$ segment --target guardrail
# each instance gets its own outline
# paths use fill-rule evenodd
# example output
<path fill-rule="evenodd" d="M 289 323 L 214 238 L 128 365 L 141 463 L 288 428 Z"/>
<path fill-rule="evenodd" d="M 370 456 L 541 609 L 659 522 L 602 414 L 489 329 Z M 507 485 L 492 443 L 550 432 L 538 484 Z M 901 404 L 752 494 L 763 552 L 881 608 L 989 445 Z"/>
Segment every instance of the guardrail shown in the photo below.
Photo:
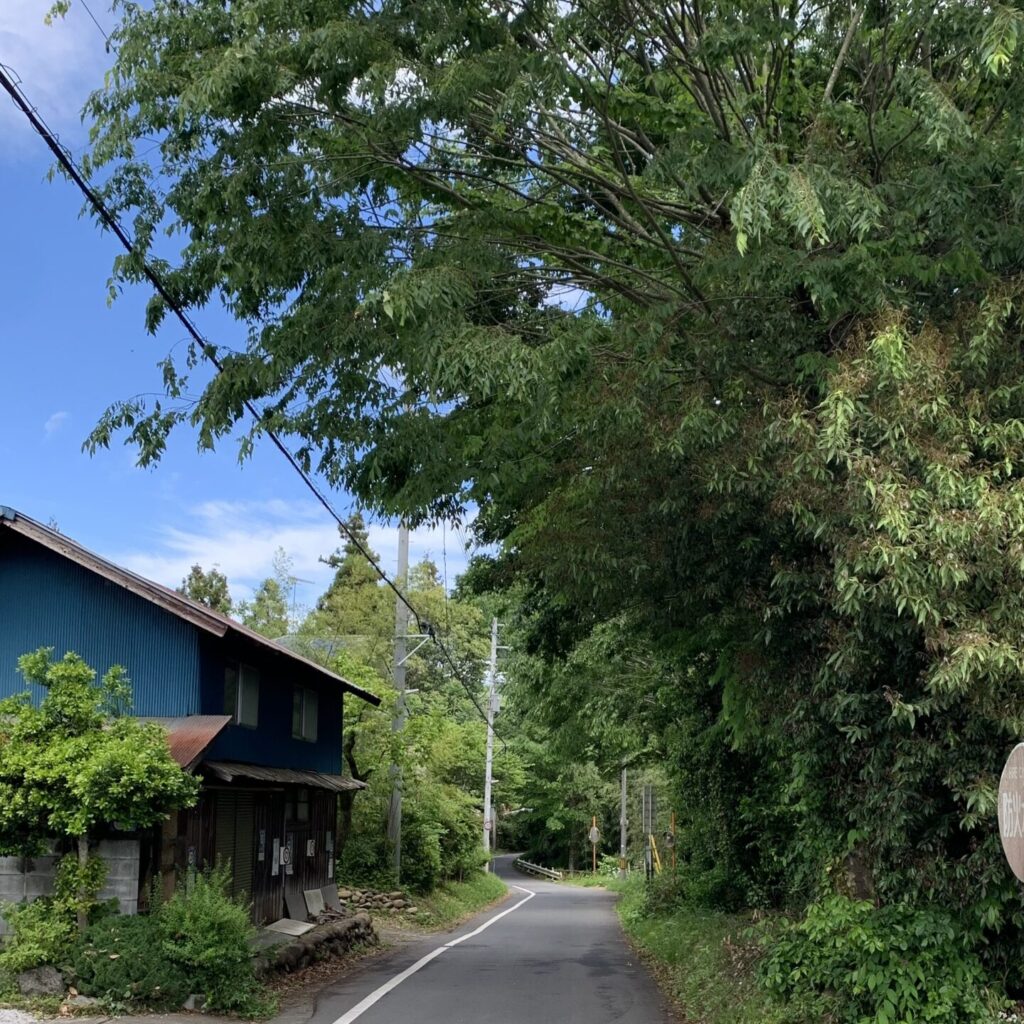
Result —
<path fill-rule="evenodd" d="M 516 869 L 526 873 L 554 880 L 562 880 L 563 876 L 562 872 L 531 863 L 519 858 L 514 861 L 514 865 Z"/>

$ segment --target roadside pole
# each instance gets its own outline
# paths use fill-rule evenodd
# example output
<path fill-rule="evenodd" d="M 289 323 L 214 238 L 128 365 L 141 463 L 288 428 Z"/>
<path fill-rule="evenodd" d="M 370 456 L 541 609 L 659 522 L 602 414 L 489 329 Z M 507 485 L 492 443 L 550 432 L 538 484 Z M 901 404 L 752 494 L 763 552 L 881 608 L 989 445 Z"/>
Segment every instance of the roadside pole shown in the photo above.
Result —
<path fill-rule="evenodd" d="M 487 702 L 486 709 L 487 721 L 484 804 L 483 845 L 487 859 L 486 870 L 490 870 L 491 848 L 491 837 L 493 826 L 492 805 L 492 778 L 494 733 L 493 726 L 496 707 L 496 681 L 497 677 L 498 625 L 497 618 L 492 618 L 491 629 L 491 645 L 487 673 Z"/>
<path fill-rule="evenodd" d="M 406 668 L 406 646 L 409 618 L 409 609 L 401 599 L 396 600 L 393 682 L 397 697 L 395 713 L 392 723 L 392 731 L 397 734 L 404 728 L 406 717 L 405 692 Z M 387 836 L 393 852 L 393 861 L 396 883 L 401 880 L 402 781 L 401 770 L 397 764 L 393 764 L 389 772 L 392 782 L 392 792 L 389 806 Z M 398 586 L 404 586 L 408 575 L 409 531 L 406 523 L 400 522 L 398 536 Z"/>
<path fill-rule="evenodd" d="M 655 817 L 653 786 L 646 783 L 643 787 L 643 804 L 642 815 L 645 852 L 645 877 L 649 879 L 654 875 L 655 866 L 653 843 L 653 833 Z"/>
<path fill-rule="evenodd" d="M 671 816 L 670 832 L 671 866 L 674 873 L 676 870 L 676 819 L 675 812 L 672 811 Z"/>
<path fill-rule="evenodd" d="M 620 879 L 625 879 L 627 871 L 627 769 L 623 766 L 621 773 L 620 816 L 620 840 L 619 873 Z"/>

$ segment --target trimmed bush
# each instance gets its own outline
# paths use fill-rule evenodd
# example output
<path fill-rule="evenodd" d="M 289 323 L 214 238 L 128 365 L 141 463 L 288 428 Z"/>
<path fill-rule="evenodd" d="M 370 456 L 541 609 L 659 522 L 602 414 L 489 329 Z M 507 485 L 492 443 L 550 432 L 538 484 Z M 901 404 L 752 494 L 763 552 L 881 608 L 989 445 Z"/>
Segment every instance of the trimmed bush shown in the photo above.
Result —
<path fill-rule="evenodd" d="M 83 994 L 101 998 L 111 1009 L 144 1007 L 152 1009 L 179 1008 L 191 990 L 189 978 L 179 965 L 168 960 L 162 953 L 163 934 L 159 917 L 155 916 L 116 916 L 103 919 L 90 926 L 75 960 L 74 967 L 77 986 Z"/>

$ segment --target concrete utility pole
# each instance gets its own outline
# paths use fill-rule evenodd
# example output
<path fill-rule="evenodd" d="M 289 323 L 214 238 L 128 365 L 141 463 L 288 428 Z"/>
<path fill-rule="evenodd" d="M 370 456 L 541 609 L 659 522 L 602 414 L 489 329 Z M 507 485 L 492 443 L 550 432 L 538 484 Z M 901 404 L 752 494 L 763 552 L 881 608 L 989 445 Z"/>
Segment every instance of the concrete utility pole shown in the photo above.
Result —
<path fill-rule="evenodd" d="M 619 874 L 620 879 L 625 879 L 627 870 L 627 770 L 624 766 L 621 771 L 620 818 L 620 841 Z"/>
<path fill-rule="evenodd" d="M 649 879 L 654 875 L 654 863 L 651 839 L 654 829 L 654 823 L 656 819 L 654 803 L 654 793 L 652 785 L 646 784 L 643 787 L 643 807 L 642 814 L 645 851 L 645 877 Z"/>
<path fill-rule="evenodd" d="M 491 837 L 494 823 L 492 813 L 492 777 L 494 734 L 493 726 L 497 700 L 496 686 L 497 680 L 498 622 L 496 618 L 492 618 L 491 629 L 491 646 L 487 672 L 487 702 L 486 711 L 487 721 L 484 802 L 483 846 L 488 858 L 487 871 L 489 869 L 491 850 Z"/>
<path fill-rule="evenodd" d="M 406 645 L 409 617 L 409 609 L 396 594 L 395 634 L 393 680 L 397 697 L 395 715 L 392 721 L 392 731 L 398 733 L 404 728 L 406 717 L 405 692 L 406 664 Z M 393 851 L 393 860 L 396 882 L 400 881 L 401 865 L 402 789 L 401 768 L 396 764 L 392 764 L 390 771 L 392 782 L 392 793 L 389 807 L 387 836 Z M 398 537 L 398 585 L 404 588 L 407 581 L 409 550 L 409 529 L 403 521 L 399 526 Z"/>

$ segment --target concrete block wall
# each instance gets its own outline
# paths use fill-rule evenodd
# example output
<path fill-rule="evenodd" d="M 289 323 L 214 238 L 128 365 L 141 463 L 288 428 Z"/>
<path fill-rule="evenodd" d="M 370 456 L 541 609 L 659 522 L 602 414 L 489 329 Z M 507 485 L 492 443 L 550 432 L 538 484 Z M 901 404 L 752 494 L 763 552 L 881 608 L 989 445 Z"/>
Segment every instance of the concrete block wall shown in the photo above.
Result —
<path fill-rule="evenodd" d="M 105 885 L 99 896 L 100 900 L 118 899 L 121 914 L 135 915 L 138 909 L 140 854 L 140 842 L 134 839 L 104 840 L 99 843 L 95 852 L 107 864 L 107 875 Z"/>
<path fill-rule="evenodd" d="M 140 843 L 137 839 L 103 840 L 92 851 L 107 863 L 107 876 L 105 885 L 99 896 L 101 900 L 117 899 L 121 914 L 136 914 L 138 907 L 139 864 Z M 0 857 L 0 902 L 28 902 L 40 896 L 52 894 L 59 856 L 52 854 L 34 858 L 18 857 Z M 0 935 L 8 934 L 10 929 L 0 916 Z"/>

